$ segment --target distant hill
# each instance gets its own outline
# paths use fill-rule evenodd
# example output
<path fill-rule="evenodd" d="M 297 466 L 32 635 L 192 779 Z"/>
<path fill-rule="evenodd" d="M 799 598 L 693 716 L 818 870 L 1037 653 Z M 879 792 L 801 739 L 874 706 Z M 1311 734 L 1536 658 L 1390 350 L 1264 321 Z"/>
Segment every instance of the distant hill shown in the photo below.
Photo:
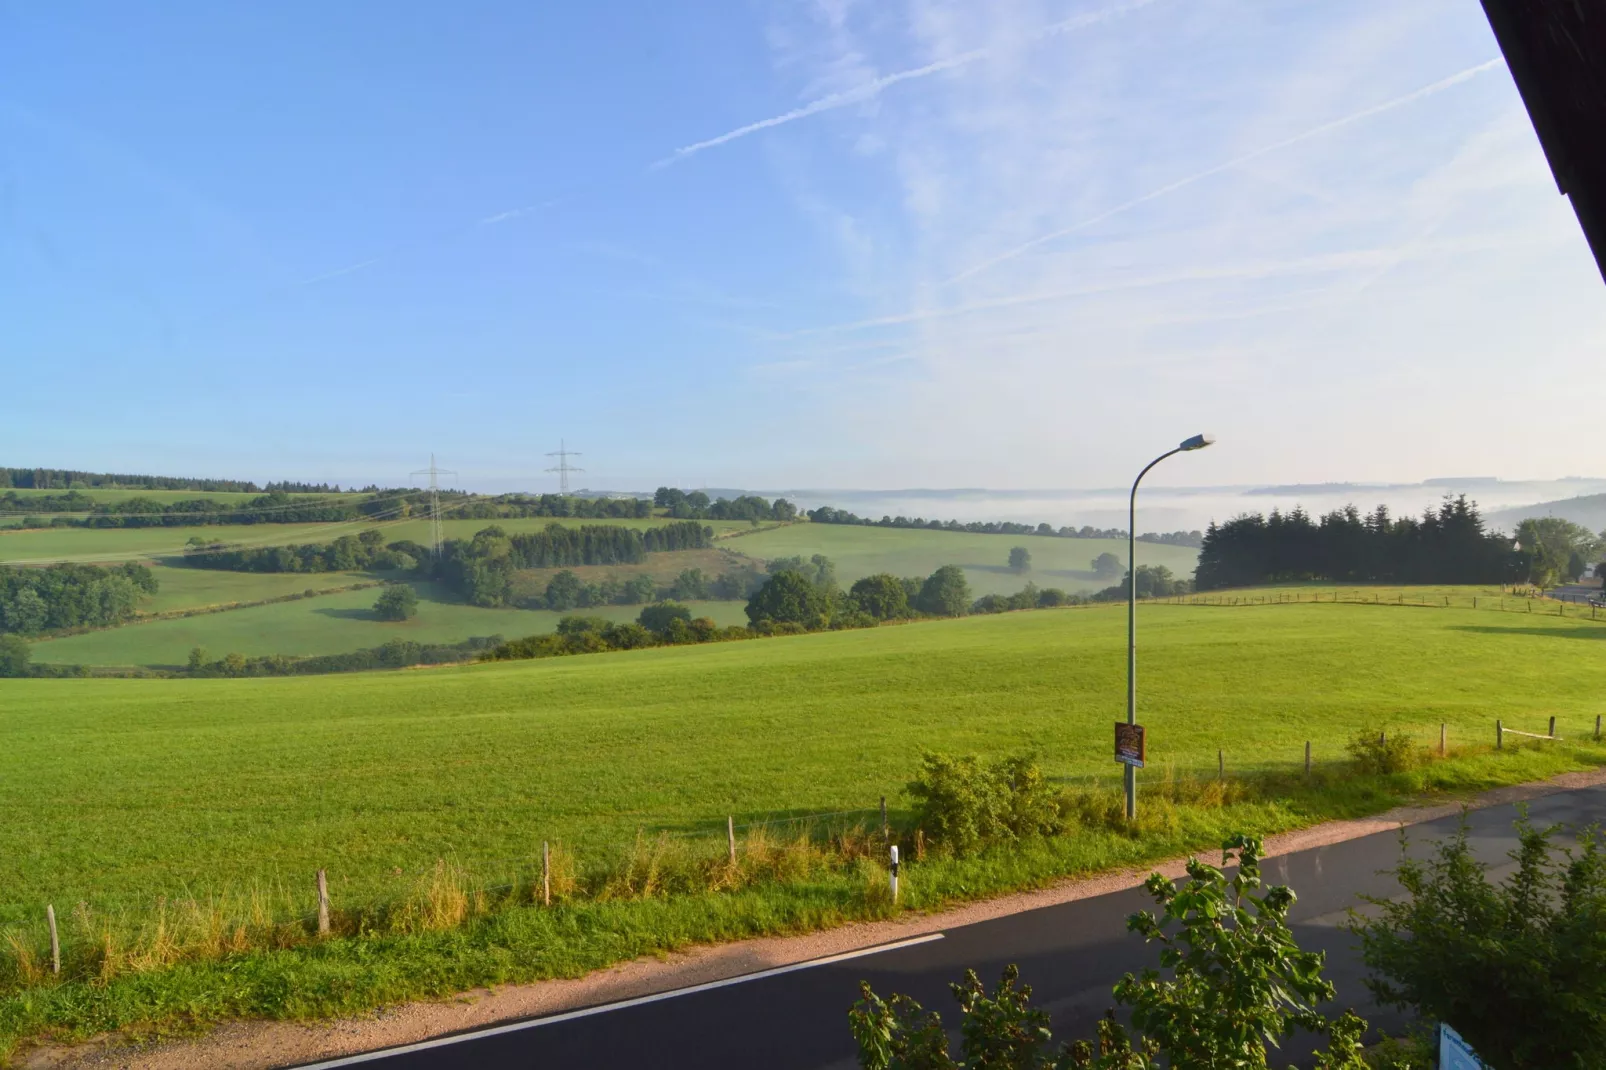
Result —
<path fill-rule="evenodd" d="M 1602 493 L 1536 503 L 1532 505 L 1509 508 L 1487 514 L 1485 518 L 1490 527 L 1513 531 L 1523 519 L 1552 516 L 1562 518 L 1581 525 L 1596 533 L 1606 529 L 1606 493 Z"/>

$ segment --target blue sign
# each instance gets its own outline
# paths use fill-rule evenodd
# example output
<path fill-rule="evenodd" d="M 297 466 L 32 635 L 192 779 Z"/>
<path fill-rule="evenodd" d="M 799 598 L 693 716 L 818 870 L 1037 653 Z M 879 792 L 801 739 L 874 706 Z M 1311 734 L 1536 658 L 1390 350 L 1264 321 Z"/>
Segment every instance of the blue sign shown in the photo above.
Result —
<path fill-rule="evenodd" d="M 1441 1022 L 1439 1033 L 1439 1070 L 1488 1070 L 1466 1042 L 1455 1030 L 1446 1023 Z"/>

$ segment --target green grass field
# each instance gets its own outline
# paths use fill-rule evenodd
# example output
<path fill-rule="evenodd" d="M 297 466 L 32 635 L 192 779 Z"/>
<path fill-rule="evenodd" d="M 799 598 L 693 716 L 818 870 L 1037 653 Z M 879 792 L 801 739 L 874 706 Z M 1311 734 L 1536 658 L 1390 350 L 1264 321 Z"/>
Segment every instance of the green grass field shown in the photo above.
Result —
<path fill-rule="evenodd" d="M 131 906 L 173 893 L 300 879 L 322 865 L 344 898 L 384 894 L 396 866 L 412 874 L 445 856 L 486 873 L 554 838 L 585 847 L 627 841 L 639 829 L 717 829 L 725 819 L 870 807 L 884 793 L 899 807 L 923 749 L 996 755 L 1034 749 L 1052 775 L 1110 778 L 1110 724 L 1122 714 L 1124 613 L 1103 607 L 1031 612 L 808 636 L 454 668 L 309 678 L 229 680 L 24 680 L 0 682 L 0 921 L 33 915 L 45 900 Z M 1306 604 L 1266 607 L 1145 606 L 1141 626 L 1141 711 L 1155 764 L 1212 768 L 1221 747 L 1231 770 L 1295 767 L 1309 738 L 1320 762 L 1341 757 L 1343 742 L 1362 727 L 1390 725 L 1434 737 L 1442 720 L 1456 743 L 1492 741 L 1494 719 L 1535 731 L 1556 714 L 1562 735 L 1581 736 L 1606 707 L 1606 627 L 1586 621 L 1466 610 Z M 297 612 L 336 602 L 334 597 L 289 604 Z M 165 627 L 154 623 L 122 630 L 131 636 Z M 207 635 L 214 653 L 232 647 Z"/>
<path fill-rule="evenodd" d="M 502 635 L 511 638 L 553 631 L 563 614 L 542 610 L 479 607 L 439 599 L 445 594 L 432 584 L 420 584 L 421 599 L 417 618 L 403 623 L 380 621 L 371 611 L 380 591 L 371 588 L 188 617 L 150 621 L 33 643 L 34 661 L 41 663 L 72 663 L 99 666 L 181 667 L 194 646 L 204 646 L 215 659 L 231 652 L 250 656 L 335 654 L 379 646 L 395 637 L 422 643 L 452 643 L 476 636 Z M 722 625 L 748 623 L 741 602 L 689 602 L 695 615 L 711 617 Z M 367 578 L 359 573 L 294 574 L 300 582 L 284 593 L 360 581 Z M 614 620 L 634 620 L 641 606 L 610 606 L 578 612 Z M 261 575 L 262 580 L 284 578 Z"/>
<path fill-rule="evenodd" d="M 1029 580 L 1041 587 L 1058 587 L 1069 592 L 1092 592 L 1118 581 L 1096 577 L 1089 567 L 1094 558 L 1108 551 L 1125 561 L 1128 546 L 1124 540 L 1071 539 L 1043 536 L 982 535 L 956 532 L 809 523 L 792 525 L 732 538 L 729 545 L 747 555 L 767 559 L 821 553 L 833 560 L 844 587 L 864 576 L 884 571 L 900 576 L 926 576 L 945 563 L 963 566 L 975 595 L 1016 592 Z M 1196 550 L 1156 544 L 1138 543 L 1138 564 L 1164 565 L 1181 577 L 1191 577 L 1197 558 Z M 1032 570 L 1024 574 L 1013 573 L 1007 566 L 1010 548 L 1017 545 L 1027 547 L 1032 555 Z"/>
<path fill-rule="evenodd" d="M 159 585 L 157 593 L 142 600 L 138 608 L 141 614 L 154 614 L 238 603 L 250 603 L 315 589 L 325 589 L 376 579 L 376 575 L 360 572 L 308 573 L 248 573 L 201 569 L 170 565 L 158 561 L 149 565 Z"/>
<path fill-rule="evenodd" d="M 0 564 L 42 564 L 54 561 L 108 562 L 148 559 L 180 554 L 191 536 L 256 546 L 326 542 L 373 527 L 383 531 L 387 542 L 408 539 L 428 544 L 429 528 L 427 518 L 377 522 L 357 521 L 322 524 L 215 525 L 190 527 L 105 529 L 59 528 L 0 532 Z M 497 525 L 511 533 L 541 530 L 553 523 L 577 526 L 593 524 L 620 525 L 641 528 L 667 523 L 663 518 L 635 519 L 518 518 L 495 520 L 443 520 L 443 531 L 446 538 L 468 538 L 486 526 Z M 732 521 L 706 521 L 717 532 L 748 529 L 749 524 Z"/>

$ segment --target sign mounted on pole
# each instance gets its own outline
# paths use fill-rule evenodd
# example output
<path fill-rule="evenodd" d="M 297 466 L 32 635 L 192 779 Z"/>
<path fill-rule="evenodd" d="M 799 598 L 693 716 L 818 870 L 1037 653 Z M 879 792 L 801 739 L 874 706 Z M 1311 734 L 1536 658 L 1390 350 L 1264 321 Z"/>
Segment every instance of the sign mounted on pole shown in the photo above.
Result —
<path fill-rule="evenodd" d="M 1137 768 L 1145 767 L 1145 730 L 1143 725 L 1115 722 L 1115 761 Z"/>
<path fill-rule="evenodd" d="M 1485 1065 L 1461 1036 L 1446 1023 L 1441 1022 L 1439 1033 L 1439 1070 L 1487 1070 Z"/>

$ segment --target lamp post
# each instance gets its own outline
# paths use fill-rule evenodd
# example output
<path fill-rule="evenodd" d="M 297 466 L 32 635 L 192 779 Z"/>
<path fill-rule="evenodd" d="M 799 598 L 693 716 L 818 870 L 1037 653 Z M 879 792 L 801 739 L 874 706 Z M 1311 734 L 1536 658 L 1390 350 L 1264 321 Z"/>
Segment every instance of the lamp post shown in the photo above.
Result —
<path fill-rule="evenodd" d="M 1136 496 L 1141 479 L 1154 467 L 1174 454 L 1206 448 L 1215 441 L 1212 435 L 1198 434 L 1185 440 L 1177 447 L 1157 457 L 1142 469 L 1133 483 L 1129 503 L 1129 534 L 1128 585 L 1129 589 L 1127 723 L 1136 725 L 1136 659 L 1135 636 L 1136 584 L 1135 544 L 1136 540 Z M 1126 764 L 1124 771 L 1126 820 L 1134 820 L 1136 811 L 1136 775 L 1134 765 Z"/>

